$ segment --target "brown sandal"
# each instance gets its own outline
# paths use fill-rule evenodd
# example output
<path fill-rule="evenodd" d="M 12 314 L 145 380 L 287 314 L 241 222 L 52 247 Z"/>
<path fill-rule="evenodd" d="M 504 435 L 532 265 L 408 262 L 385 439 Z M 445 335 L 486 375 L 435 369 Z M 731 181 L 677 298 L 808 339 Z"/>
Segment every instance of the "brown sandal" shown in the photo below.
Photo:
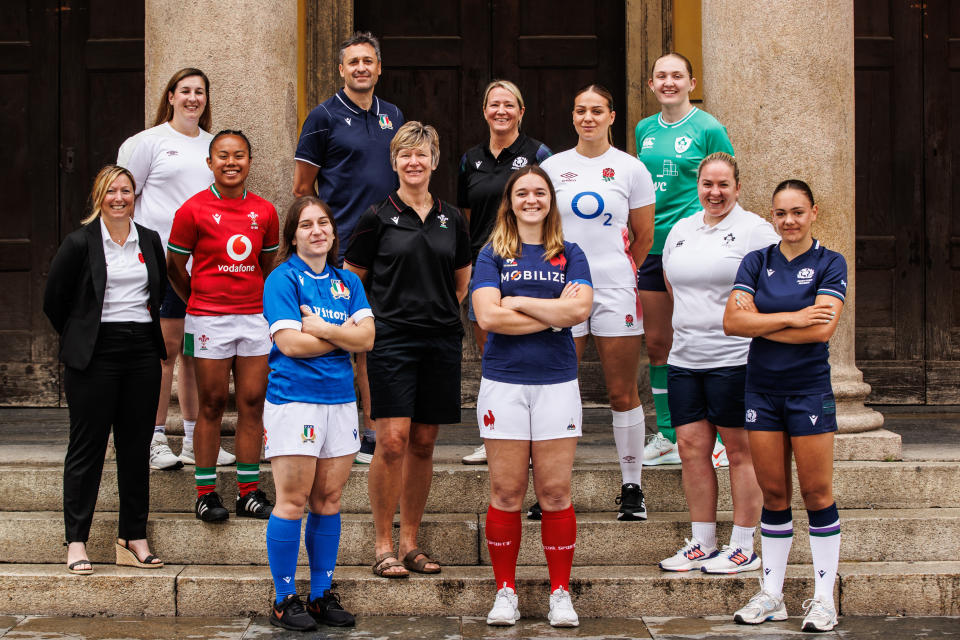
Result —
<path fill-rule="evenodd" d="M 404 565 L 397 559 L 395 554 L 391 551 L 376 555 L 375 562 L 372 566 L 372 571 L 376 576 L 392 579 L 400 579 L 409 578 L 409 572 L 400 573 L 394 572 L 388 572 L 388 570 L 394 567 L 400 567 Z"/>
<path fill-rule="evenodd" d="M 429 554 L 419 548 L 415 548 L 405 555 L 403 561 L 403 565 L 407 570 L 423 574 L 437 574 L 441 572 L 440 563 L 436 560 L 432 559 Z M 437 564 L 437 569 L 426 569 L 426 564 Z M 416 560 L 417 556 L 424 556 L 420 560 Z"/>

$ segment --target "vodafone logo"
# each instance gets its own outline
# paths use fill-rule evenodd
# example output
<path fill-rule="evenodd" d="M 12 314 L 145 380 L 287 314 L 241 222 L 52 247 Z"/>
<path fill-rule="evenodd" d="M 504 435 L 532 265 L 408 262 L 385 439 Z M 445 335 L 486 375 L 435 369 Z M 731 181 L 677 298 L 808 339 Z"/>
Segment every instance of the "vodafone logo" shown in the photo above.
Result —
<path fill-rule="evenodd" d="M 235 234 L 228 239 L 226 245 L 226 251 L 229 257 L 235 261 L 240 262 L 244 260 L 251 254 L 253 246 L 249 238 L 242 234 Z"/>

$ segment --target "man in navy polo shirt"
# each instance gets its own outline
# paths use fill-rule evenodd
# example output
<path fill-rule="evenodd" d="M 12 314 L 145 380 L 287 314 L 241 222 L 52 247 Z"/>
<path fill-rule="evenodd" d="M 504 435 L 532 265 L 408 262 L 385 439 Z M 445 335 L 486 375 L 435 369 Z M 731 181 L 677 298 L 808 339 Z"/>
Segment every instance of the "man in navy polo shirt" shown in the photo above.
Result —
<path fill-rule="evenodd" d="M 341 44 L 339 71 L 344 80 L 344 88 L 312 110 L 304 122 L 295 154 L 294 196 L 317 195 L 329 204 L 333 212 L 340 244 L 340 255 L 332 259 L 339 265 L 360 215 L 371 205 L 381 202 L 397 187 L 396 175 L 391 165 L 389 147 L 395 132 L 405 121 L 399 108 L 376 97 L 374 88 L 381 73 L 381 55 L 379 41 L 369 32 L 356 32 Z M 375 424 L 369 415 L 370 397 L 367 379 L 365 354 L 358 354 L 356 376 L 364 412 L 364 436 L 356 462 L 370 464 L 375 447 Z"/>

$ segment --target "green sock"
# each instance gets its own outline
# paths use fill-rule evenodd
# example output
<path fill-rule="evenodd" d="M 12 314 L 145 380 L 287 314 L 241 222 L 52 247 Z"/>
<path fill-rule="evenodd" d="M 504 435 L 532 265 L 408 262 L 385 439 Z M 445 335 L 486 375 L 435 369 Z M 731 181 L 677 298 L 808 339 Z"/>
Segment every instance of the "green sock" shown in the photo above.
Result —
<path fill-rule="evenodd" d="M 258 489 L 259 475 L 259 463 L 243 463 L 237 462 L 237 471 L 238 493 L 241 497 L 250 492 Z"/>
<path fill-rule="evenodd" d="M 195 484 L 199 498 L 208 493 L 215 491 L 216 485 L 216 467 L 207 468 L 195 466 Z"/>
<path fill-rule="evenodd" d="M 649 365 L 650 383 L 653 396 L 658 431 L 671 441 L 672 443 L 676 443 L 676 436 L 675 431 L 671 426 L 671 421 L 668 401 L 667 378 L 668 365 Z"/>

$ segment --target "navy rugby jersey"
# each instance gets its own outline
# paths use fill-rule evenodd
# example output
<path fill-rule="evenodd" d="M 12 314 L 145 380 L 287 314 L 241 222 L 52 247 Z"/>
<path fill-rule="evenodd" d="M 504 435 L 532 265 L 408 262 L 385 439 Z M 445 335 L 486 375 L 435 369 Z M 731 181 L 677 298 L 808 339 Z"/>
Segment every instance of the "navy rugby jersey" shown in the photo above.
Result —
<path fill-rule="evenodd" d="M 793 312 L 814 304 L 818 295 L 829 295 L 844 301 L 847 287 L 847 265 L 842 255 L 822 247 L 815 239 L 812 248 L 788 262 L 777 244 L 748 253 L 741 262 L 733 288 L 752 294 L 758 311 L 762 313 Z M 828 343 L 787 344 L 756 337 L 751 340 L 748 358 L 745 391 L 778 395 L 794 395 L 831 392 Z"/>
<path fill-rule="evenodd" d="M 576 244 L 564 241 L 564 252 L 549 261 L 543 259 L 544 245 L 522 244 L 522 256 L 515 259 L 505 259 L 494 253 L 491 245 L 485 245 L 478 256 L 473 283 L 473 291 L 483 287 L 499 288 L 502 297 L 517 296 L 554 299 L 559 297 L 567 282 L 577 282 L 591 286 L 590 272 L 586 257 Z M 577 379 L 577 360 L 570 327 L 557 331 L 549 329 L 533 334 L 519 335 L 503 335 L 492 332 L 488 333 L 482 361 L 482 376 L 490 380 L 515 384 L 555 384 Z"/>

